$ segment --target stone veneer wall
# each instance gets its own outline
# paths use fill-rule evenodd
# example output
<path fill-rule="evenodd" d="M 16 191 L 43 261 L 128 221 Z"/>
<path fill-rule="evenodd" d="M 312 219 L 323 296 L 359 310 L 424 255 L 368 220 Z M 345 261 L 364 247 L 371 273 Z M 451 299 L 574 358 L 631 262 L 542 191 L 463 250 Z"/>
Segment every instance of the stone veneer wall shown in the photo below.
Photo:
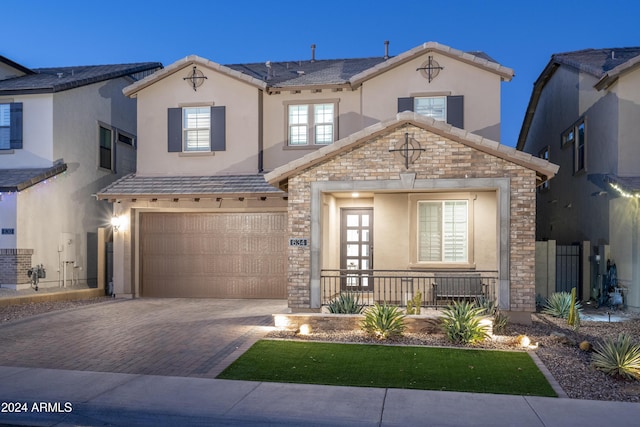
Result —
<path fill-rule="evenodd" d="M 29 278 L 26 271 L 32 267 L 32 255 L 34 251 L 31 249 L 0 249 L 0 286 L 4 285 L 8 285 L 12 286 L 29 283 Z"/>
<path fill-rule="evenodd" d="M 379 135 L 289 178 L 288 192 L 289 236 L 293 238 L 305 238 L 311 236 L 311 183 L 320 181 L 399 180 L 402 172 L 416 173 L 416 179 L 510 178 L 510 244 L 509 253 L 510 311 L 535 312 L 535 194 L 536 175 L 535 171 L 469 147 L 463 144 L 412 125 L 406 125 Z M 293 312 L 310 310 L 310 279 L 311 257 L 310 247 L 289 247 L 289 269 L 288 302 Z M 389 147 L 396 146 L 404 141 L 406 131 L 426 150 L 406 171 L 403 158 L 397 153 L 389 153 Z"/>

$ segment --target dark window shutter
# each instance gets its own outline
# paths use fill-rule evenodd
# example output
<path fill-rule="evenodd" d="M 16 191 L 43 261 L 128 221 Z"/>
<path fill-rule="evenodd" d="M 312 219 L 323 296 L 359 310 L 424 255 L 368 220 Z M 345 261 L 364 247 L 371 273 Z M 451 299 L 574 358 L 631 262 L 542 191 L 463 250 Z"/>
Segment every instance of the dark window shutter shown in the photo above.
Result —
<path fill-rule="evenodd" d="M 226 147 L 226 112 L 224 106 L 215 106 L 211 108 L 211 130 L 210 134 L 211 140 L 211 151 L 225 151 Z"/>
<path fill-rule="evenodd" d="M 168 108 L 168 152 L 182 152 L 182 108 Z"/>
<path fill-rule="evenodd" d="M 464 127 L 464 108 L 463 95 L 457 96 L 447 96 L 447 123 L 448 123 L 455 127 L 463 129 Z"/>
<path fill-rule="evenodd" d="M 10 103 L 10 149 L 23 149 L 23 103 Z"/>
<path fill-rule="evenodd" d="M 413 112 L 414 110 L 414 98 L 412 97 L 408 97 L 406 98 L 398 98 L 398 113 L 405 111 L 409 111 Z"/>

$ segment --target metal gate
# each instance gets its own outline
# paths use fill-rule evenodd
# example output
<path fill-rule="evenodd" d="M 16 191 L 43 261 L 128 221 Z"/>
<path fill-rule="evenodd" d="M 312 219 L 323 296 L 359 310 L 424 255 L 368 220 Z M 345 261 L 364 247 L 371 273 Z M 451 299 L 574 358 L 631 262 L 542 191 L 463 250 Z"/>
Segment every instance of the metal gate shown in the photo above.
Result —
<path fill-rule="evenodd" d="M 578 298 L 582 299 L 581 285 L 582 282 L 581 277 L 581 245 L 556 245 L 556 292 L 571 292 L 572 287 L 576 287 L 578 294 Z"/>

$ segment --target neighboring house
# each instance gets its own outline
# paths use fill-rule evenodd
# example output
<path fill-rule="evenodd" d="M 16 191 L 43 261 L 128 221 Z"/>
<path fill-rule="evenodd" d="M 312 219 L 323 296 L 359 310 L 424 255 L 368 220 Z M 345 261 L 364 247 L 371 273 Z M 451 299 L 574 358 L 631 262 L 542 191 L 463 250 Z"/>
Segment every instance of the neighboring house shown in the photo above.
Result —
<path fill-rule="evenodd" d="M 617 265 L 618 284 L 622 286 L 626 305 L 640 309 L 640 234 L 638 200 L 640 193 L 640 61 L 640 47 L 626 48 L 589 49 L 552 55 L 551 59 L 536 81 L 517 145 L 518 149 L 560 165 L 560 170 L 554 181 L 539 188 L 537 208 L 537 239 L 555 241 L 560 245 L 583 244 L 585 265 L 581 294 L 582 299 L 597 298 L 607 260 Z"/>
<path fill-rule="evenodd" d="M 96 287 L 98 280 L 98 229 L 109 224 L 110 206 L 96 199 L 95 192 L 119 178 L 136 170 L 136 102 L 122 95 L 122 89 L 139 79 L 161 68 L 160 63 L 148 63 L 30 69 L 0 56 L 0 229 L 0 286 L 18 289 L 30 286 L 27 270 L 33 266 L 42 264 L 47 274 L 39 282 L 40 287 L 85 284 Z"/>
<path fill-rule="evenodd" d="M 437 300 L 432 287 L 435 274 L 479 276 L 489 271 L 490 295 L 506 310 L 529 313 L 535 309 L 533 272 L 535 185 L 554 176 L 556 166 L 499 144 L 501 81 L 510 81 L 514 72 L 481 53 L 465 53 L 437 43 L 426 43 L 397 56 L 357 59 L 319 60 L 312 49 L 311 60 L 252 64 L 222 65 L 191 55 L 126 88 L 124 94 L 138 99 L 138 171 L 103 189 L 97 197 L 114 202 L 114 214 L 121 224 L 114 237 L 114 283 L 116 292 L 135 296 L 287 298 L 293 311 L 317 310 L 342 287 L 366 294 L 375 287 L 375 299 L 402 303 L 420 289 L 425 305 Z M 398 278 L 385 297 L 376 277 L 394 270 Z M 397 288 L 411 281 L 413 288 Z"/>

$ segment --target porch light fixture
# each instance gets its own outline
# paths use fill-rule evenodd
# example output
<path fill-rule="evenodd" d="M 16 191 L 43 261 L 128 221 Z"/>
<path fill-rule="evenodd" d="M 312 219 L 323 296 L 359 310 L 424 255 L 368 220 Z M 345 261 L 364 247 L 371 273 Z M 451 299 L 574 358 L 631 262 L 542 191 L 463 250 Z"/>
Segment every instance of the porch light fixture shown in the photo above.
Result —
<path fill-rule="evenodd" d="M 357 192 L 353 192 L 351 195 L 352 198 L 357 198 L 359 197 L 359 193 Z"/>
<path fill-rule="evenodd" d="M 124 229 L 124 228 L 126 224 L 126 218 L 123 216 L 113 216 L 111 219 L 111 224 L 113 228 L 114 232 L 118 232 L 120 229 Z"/>

